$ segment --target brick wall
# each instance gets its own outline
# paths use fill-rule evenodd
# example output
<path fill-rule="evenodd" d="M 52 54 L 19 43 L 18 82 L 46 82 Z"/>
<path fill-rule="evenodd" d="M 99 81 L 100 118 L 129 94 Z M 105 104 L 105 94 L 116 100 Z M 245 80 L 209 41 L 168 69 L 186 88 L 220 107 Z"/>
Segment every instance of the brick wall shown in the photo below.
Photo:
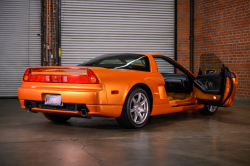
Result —
<path fill-rule="evenodd" d="M 188 70 L 189 68 L 189 63 L 190 65 L 189 58 L 189 50 L 190 42 L 189 38 L 190 32 L 190 5 L 189 0 L 177 0 L 177 61 L 187 68 Z"/>
<path fill-rule="evenodd" d="M 194 9 L 194 27 L 195 31 L 194 34 L 195 38 L 194 47 L 194 64 L 195 74 L 197 74 L 200 63 L 200 56 L 205 53 L 206 54 L 211 53 L 217 55 L 230 70 L 236 72 L 239 78 L 239 83 L 238 83 L 236 96 L 239 97 L 250 98 L 250 1 L 248 0 L 195 0 Z M 178 36 L 177 40 L 178 54 L 178 60 L 189 69 L 189 16 L 190 18 L 189 9 L 189 1 L 185 0 L 178 0 Z M 186 29 L 182 28 L 186 27 Z"/>
<path fill-rule="evenodd" d="M 56 42 L 55 44 L 56 36 L 56 0 L 44 0 L 44 40 L 44 49 L 43 47 L 44 53 L 44 59 L 46 59 L 46 51 L 47 53 L 47 61 L 45 61 L 43 62 L 44 66 L 52 66 L 56 65 L 56 53 L 57 55 L 56 48 Z M 51 53 L 53 56 L 53 58 L 51 58 Z"/>

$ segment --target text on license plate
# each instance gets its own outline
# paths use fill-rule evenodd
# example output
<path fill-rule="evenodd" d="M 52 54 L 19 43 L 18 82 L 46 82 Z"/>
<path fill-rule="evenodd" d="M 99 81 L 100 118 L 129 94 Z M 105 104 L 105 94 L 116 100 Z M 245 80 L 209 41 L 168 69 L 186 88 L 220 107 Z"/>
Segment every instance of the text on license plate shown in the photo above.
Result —
<path fill-rule="evenodd" d="M 60 106 L 61 106 L 61 95 L 47 94 L 46 95 L 45 105 Z"/>

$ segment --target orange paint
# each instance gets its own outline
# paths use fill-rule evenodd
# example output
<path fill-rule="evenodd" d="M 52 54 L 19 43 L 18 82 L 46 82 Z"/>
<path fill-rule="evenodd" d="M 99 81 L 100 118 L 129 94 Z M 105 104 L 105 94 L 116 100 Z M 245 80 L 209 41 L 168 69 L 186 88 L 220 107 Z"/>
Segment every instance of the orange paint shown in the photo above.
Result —
<path fill-rule="evenodd" d="M 189 99 L 173 101 L 169 101 L 164 87 L 165 83 L 163 76 L 157 70 L 157 65 L 152 56 L 158 54 L 143 54 L 149 57 L 151 72 L 123 69 L 109 69 L 98 67 L 63 67 L 59 66 L 49 67 L 36 67 L 32 69 L 35 74 L 40 74 L 45 69 L 47 70 L 42 74 L 71 75 L 86 75 L 86 68 L 90 69 L 96 76 L 99 81 L 99 84 L 79 84 L 52 82 L 47 83 L 45 82 L 22 82 L 22 86 L 18 90 L 18 96 L 22 108 L 26 109 L 24 100 L 45 101 L 46 97 L 46 94 L 61 94 L 61 103 L 67 103 L 86 104 L 89 110 L 89 114 L 95 116 L 119 117 L 122 111 L 123 105 L 131 89 L 138 84 L 143 84 L 148 87 L 153 98 L 151 116 L 156 115 L 201 108 L 205 105 L 197 103 L 196 95 L 205 99 L 212 96 L 205 94 L 195 88 Z M 80 111 L 68 111 L 37 108 L 32 108 L 33 111 L 40 112 L 47 112 L 51 113 L 72 115 L 81 116 Z M 236 89 L 235 85 L 231 98 L 223 106 L 230 106 L 233 101 Z M 120 93 L 114 94 L 110 93 L 115 90 Z M 237 76 L 234 82 L 236 85 L 238 80 Z M 221 97 L 218 95 L 217 100 Z M 179 105 L 186 105 L 184 106 L 177 106 Z M 163 56 L 162 54 L 157 56 Z"/>

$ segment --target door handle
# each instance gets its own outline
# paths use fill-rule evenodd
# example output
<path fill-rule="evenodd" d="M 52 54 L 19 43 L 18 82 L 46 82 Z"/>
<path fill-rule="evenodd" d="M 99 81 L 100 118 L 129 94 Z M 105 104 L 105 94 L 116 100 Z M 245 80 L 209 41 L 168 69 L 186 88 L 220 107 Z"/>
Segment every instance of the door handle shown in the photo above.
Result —
<path fill-rule="evenodd" d="M 37 34 L 37 36 L 42 36 L 42 34 Z"/>

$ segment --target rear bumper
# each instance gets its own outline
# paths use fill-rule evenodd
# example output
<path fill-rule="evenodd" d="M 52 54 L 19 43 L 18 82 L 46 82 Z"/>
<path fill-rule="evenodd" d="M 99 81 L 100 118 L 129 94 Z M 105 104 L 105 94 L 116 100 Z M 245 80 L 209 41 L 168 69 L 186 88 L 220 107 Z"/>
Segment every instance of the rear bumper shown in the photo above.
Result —
<path fill-rule="evenodd" d="M 122 111 L 122 105 L 86 105 L 82 103 L 78 104 L 74 104 L 72 103 L 69 105 L 75 105 L 75 109 L 67 109 L 64 107 L 55 107 L 51 106 L 45 107 L 40 104 L 33 104 L 36 103 L 45 103 L 42 101 L 36 101 L 24 100 L 20 100 L 21 107 L 24 109 L 27 109 L 27 105 L 31 105 L 32 107 L 32 111 L 37 112 L 52 113 L 68 115 L 81 116 L 81 109 L 86 109 L 89 115 L 96 116 L 118 117 L 119 117 Z"/>
<path fill-rule="evenodd" d="M 20 101 L 21 106 L 23 109 L 27 109 L 27 105 L 32 105 L 32 110 L 36 112 L 42 112 L 62 114 L 72 115 L 77 116 L 81 116 L 81 109 L 87 109 L 89 115 L 98 116 L 119 117 L 122 111 L 122 105 L 108 105 L 107 97 L 106 92 L 104 85 L 100 85 L 100 88 L 84 89 L 80 89 L 64 88 L 59 89 L 53 88 L 53 89 L 25 87 L 20 87 L 18 90 L 18 97 Z M 46 98 L 46 94 L 60 94 L 61 96 L 62 103 L 64 103 L 64 107 L 50 107 L 44 106 L 44 102 Z"/>
<path fill-rule="evenodd" d="M 93 87 L 88 89 L 86 88 L 69 88 L 71 87 L 65 88 L 52 88 L 42 87 L 38 88 L 34 86 L 35 87 L 23 87 L 23 86 L 18 89 L 18 98 L 21 100 L 30 100 L 41 101 L 45 101 L 46 97 L 46 94 L 60 94 L 61 96 L 61 101 L 64 103 L 79 103 L 92 104 L 90 105 L 97 104 L 107 104 L 107 98 L 106 91 L 104 85 L 100 84 L 99 87 Z"/>

